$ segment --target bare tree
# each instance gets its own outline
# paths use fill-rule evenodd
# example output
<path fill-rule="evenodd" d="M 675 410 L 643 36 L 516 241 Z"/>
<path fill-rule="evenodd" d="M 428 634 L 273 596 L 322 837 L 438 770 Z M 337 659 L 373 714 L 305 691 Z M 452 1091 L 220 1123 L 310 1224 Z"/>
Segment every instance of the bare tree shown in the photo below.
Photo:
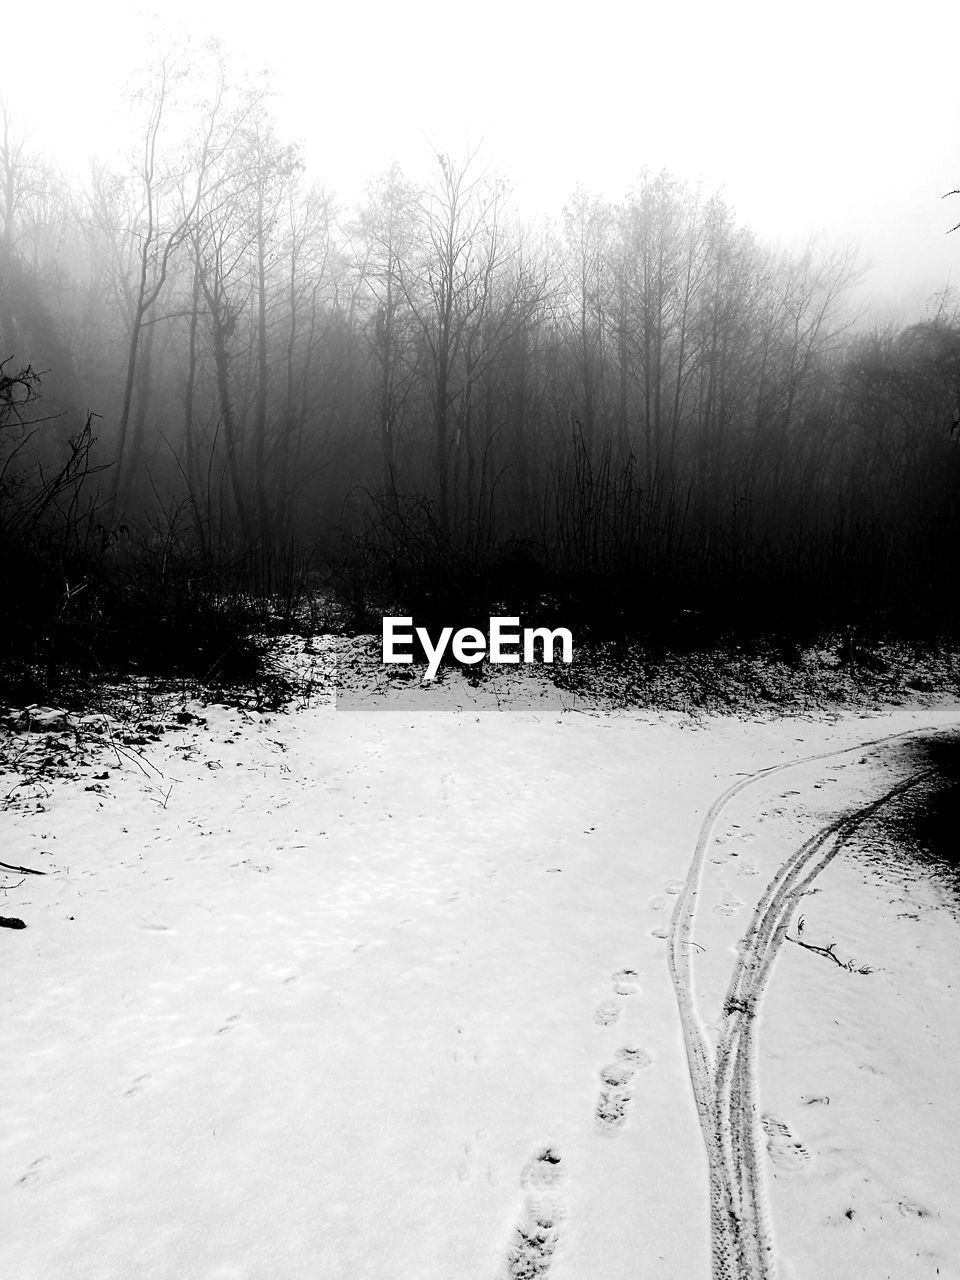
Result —
<path fill-rule="evenodd" d="M 411 339 L 413 313 L 403 290 L 403 264 L 410 262 L 416 230 L 417 193 L 395 164 L 372 186 L 356 227 L 357 268 L 360 278 L 372 295 L 371 345 L 376 369 L 377 389 L 376 415 L 382 468 L 382 485 L 387 496 L 398 493 L 398 452 L 405 407 L 417 363 L 415 347 Z"/>
<path fill-rule="evenodd" d="M 117 229 L 130 246 L 133 272 L 130 284 L 126 367 L 117 430 L 117 454 L 110 508 L 115 511 L 122 507 L 143 433 L 131 433 L 131 415 L 141 353 L 148 373 L 152 342 L 150 326 L 156 318 L 151 314 L 164 289 L 175 256 L 188 235 L 205 190 L 217 138 L 217 126 L 223 95 L 221 80 L 202 120 L 198 153 L 174 165 L 163 153 L 164 126 L 174 86 L 187 72 L 174 70 L 166 56 L 158 64 L 156 80 L 148 99 L 148 115 L 135 181 L 135 203 L 129 225 Z M 146 330 L 148 337 L 145 352 L 140 352 Z"/>

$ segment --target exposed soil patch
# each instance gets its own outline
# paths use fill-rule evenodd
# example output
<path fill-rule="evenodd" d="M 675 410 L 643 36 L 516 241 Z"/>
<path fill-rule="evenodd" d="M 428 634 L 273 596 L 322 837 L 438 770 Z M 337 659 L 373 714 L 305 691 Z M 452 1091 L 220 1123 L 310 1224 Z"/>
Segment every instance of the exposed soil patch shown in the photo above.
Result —
<path fill-rule="evenodd" d="M 938 877 L 949 883 L 960 899 L 960 736 L 932 736 L 913 740 L 904 747 L 919 767 L 933 768 L 932 777 L 911 793 L 905 794 L 874 818 L 863 841 L 859 842 L 859 851 L 874 860 L 880 860 L 887 871 L 896 870 L 911 880 L 921 873 Z"/>

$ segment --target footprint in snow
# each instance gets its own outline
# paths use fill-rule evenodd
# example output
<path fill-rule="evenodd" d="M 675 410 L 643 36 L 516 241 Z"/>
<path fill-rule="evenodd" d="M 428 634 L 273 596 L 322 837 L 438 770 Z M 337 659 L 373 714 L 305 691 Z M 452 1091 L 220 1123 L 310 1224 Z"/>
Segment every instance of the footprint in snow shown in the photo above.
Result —
<path fill-rule="evenodd" d="M 618 1001 L 611 999 L 602 1002 L 596 1009 L 594 1013 L 594 1020 L 598 1025 L 605 1026 L 610 1025 L 618 1020 L 621 1013 L 621 1007 Z"/>
<path fill-rule="evenodd" d="M 51 1160 L 50 1156 L 46 1155 L 38 1158 L 30 1163 L 27 1170 L 17 1181 L 17 1185 L 22 1186 L 28 1186 L 35 1182 L 42 1176 L 45 1166 L 49 1164 Z"/>
<path fill-rule="evenodd" d="M 462 1147 L 463 1155 L 456 1168 L 457 1177 L 463 1184 L 483 1176 L 490 1186 L 495 1186 L 497 1182 L 497 1177 L 494 1169 L 490 1162 L 479 1158 L 477 1149 L 470 1142 Z M 476 1136 L 481 1141 L 484 1135 L 481 1130 Z"/>
<path fill-rule="evenodd" d="M 624 968 L 612 975 L 613 988 L 616 996 L 624 998 L 639 994 L 641 989 L 638 975 L 636 971 L 630 968 Z M 602 1002 L 596 1009 L 594 1013 L 594 1021 L 599 1025 L 605 1026 L 610 1025 L 619 1018 L 621 1011 L 620 1002 L 616 999 L 609 999 Z"/>
<path fill-rule="evenodd" d="M 898 1203 L 898 1208 L 901 1214 L 905 1216 L 914 1216 L 922 1219 L 940 1215 L 934 1215 L 931 1210 L 914 1202 L 905 1200 Z"/>
<path fill-rule="evenodd" d="M 613 1135 L 621 1129 L 625 1123 L 632 1096 L 631 1082 L 635 1074 L 634 1068 L 623 1061 L 605 1066 L 600 1070 L 601 1088 L 595 1111 L 595 1126 L 598 1133 L 607 1136 Z"/>
<path fill-rule="evenodd" d="M 617 1051 L 615 1056 L 621 1061 L 635 1068 L 643 1068 L 652 1064 L 653 1056 L 649 1051 L 643 1048 L 622 1047 Z"/>
<path fill-rule="evenodd" d="M 671 880 L 664 886 L 664 890 L 667 894 L 674 895 L 678 895 L 683 891 L 685 881 L 680 880 Z"/>
<path fill-rule="evenodd" d="M 562 1216 L 559 1207 L 558 1191 L 566 1174 L 560 1167 L 561 1157 L 553 1146 L 544 1147 L 527 1161 L 521 1173 L 520 1183 L 522 1188 L 527 1194 L 528 1206 L 538 1215 L 550 1210 L 557 1216 Z"/>
<path fill-rule="evenodd" d="M 613 975 L 614 990 L 617 995 L 626 997 L 639 994 L 641 987 L 636 971 L 628 968 L 624 968 Z"/>
<path fill-rule="evenodd" d="M 524 1209 L 507 1253 L 506 1280 L 534 1280 L 548 1272 L 559 1238 L 558 1225 L 564 1215 L 561 1191 L 564 1174 L 560 1167 L 561 1158 L 554 1147 L 546 1147 L 528 1160 L 521 1174 L 521 1187 L 525 1194 Z"/>
<path fill-rule="evenodd" d="M 663 927 L 657 927 L 650 931 L 651 936 L 660 939 L 666 939 L 669 935 L 669 931 Z"/>
<path fill-rule="evenodd" d="M 715 914 L 728 917 L 731 916 L 740 910 L 744 904 L 738 901 L 729 899 L 716 905 L 713 909 Z"/>
<path fill-rule="evenodd" d="M 649 909 L 656 911 L 664 910 L 667 905 L 667 899 L 660 896 L 656 896 L 649 900 L 648 905 Z"/>
<path fill-rule="evenodd" d="M 808 1165 L 811 1158 L 810 1154 L 802 1144 L 795 1140 L 788 1126 L 777 1118 L 769 1114 L 763 1114 L 761 1118 L 761 1126 L 767 1138 L 767 1150 L 773 1164 L 785 1172 L 798 1172 Z"/>

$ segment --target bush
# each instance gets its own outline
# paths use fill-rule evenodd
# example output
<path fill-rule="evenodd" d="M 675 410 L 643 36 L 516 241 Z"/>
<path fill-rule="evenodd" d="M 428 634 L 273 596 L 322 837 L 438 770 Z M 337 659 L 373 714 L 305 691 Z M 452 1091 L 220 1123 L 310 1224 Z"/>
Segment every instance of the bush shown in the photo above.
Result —
<path fill-rule="evenodd" d="M 290 628 L 303 607 L 308 565 L 291 553 L 210 550 L 198 546 L 181 509 L 171 514 L 158 528 L 142 533 L 104 523 L 95 477 L 106 467 L 92 465 L 94 417 L 89 415 L 80 431 L 64 436 L 60 420 L 39 415 L 40 377 L 28 366 L 14 372 L 0 364 L 0 698 L 15 704 L 47 700 L 85 700 L 91 681 L 131 672 L 184 678 L 221 687 L 252 682 L 260 672 L 259 632 Z"/>

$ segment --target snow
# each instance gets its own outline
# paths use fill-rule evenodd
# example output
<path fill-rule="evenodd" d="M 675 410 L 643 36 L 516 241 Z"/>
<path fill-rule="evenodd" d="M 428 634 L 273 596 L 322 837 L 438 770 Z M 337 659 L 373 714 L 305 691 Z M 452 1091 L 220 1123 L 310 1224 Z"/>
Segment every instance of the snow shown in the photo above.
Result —
<path fill-rule="evenodd" d="M 0 1274 L 22 1280 L 287 1280 L 442 1280 L 550 1275 L 550 1280 L 711 1276 L 707 1161 L 667 958 L 667 934 L 707 807 L 739 775 L 819 752 L 848 752 L 758 779 L 725 807 L 704 864 L 692 963 L 699 1018 L 714 1046 L 739 938 L 776 867 L 822 824 L 882 794 L 914 766 L 897 744 L 851 751 L 855 744 L 960 721 L 957 705 L 766 722 L 645 712 L 589 713 L 534 696 L 507 707 L 454 684 L 418 704 L 419 691 L 269 715 L 193 706 L 201 718 L 114 753 L 91 744 L 71 777 L 20 773 L 3 817 L 2 862 L 44 871 L 43 877 L 4 871 L 0 914 L 22 917 L 26 930 L 0 930 L 3 989 L 0 1120 Z M 757 1137 L 778 1276 L 960 1276 L 956 986 L 960 972 L 955 903 L 935 877 L 891 878 L 880 859 L 842 852 L 804 900 L 803 939 L 874 970 L 861 975 L 789 941 L 778 954 L 759 1020 Z"/>

